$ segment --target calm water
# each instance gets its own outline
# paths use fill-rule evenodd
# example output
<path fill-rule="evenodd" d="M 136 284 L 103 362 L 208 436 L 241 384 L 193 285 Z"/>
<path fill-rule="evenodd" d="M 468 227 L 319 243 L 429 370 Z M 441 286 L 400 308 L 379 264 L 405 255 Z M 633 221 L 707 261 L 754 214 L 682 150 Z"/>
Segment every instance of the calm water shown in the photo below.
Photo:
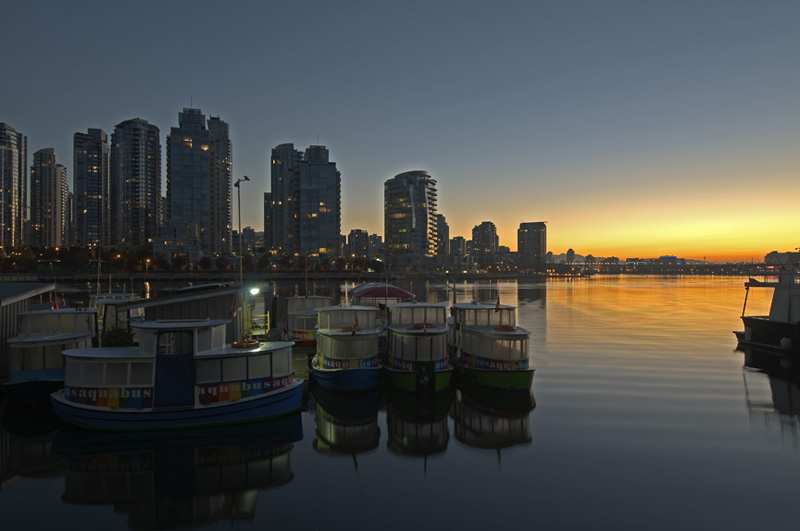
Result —
<path fill-rule="evenodd" d="M 399 529 L 419 528 L 658 529 L 796 529 L 800 470 L 800 404 L 796 382 L 743 367 L 744 353 L 733 351 L 744 294 L 743 278 L 612 278 L 530 284 L 458 285 L 459 301 L 481 298 L 518 306 L 518 323 L 532 331 L 535 409 L 529 399 L 463 389 L 438 403 L 417 404 L 402 397 L 374 395 L 342 402 L 331 396 L 311 396 L 308 411 L 259 431 L 206 433 L 207 445 L 191 441 L 76 438 L 40 413 L 6 410 L 3 419 L 0 525 L 8 529 L 55 529 L 66 525 L 83 529 L 182 527 L 209 529 Z M 453 295 L 439 285 L 410 286 L 430 300 L 444 300 Z M 752 292 L 747 307 L 767 307 L 765 296 Z"/>

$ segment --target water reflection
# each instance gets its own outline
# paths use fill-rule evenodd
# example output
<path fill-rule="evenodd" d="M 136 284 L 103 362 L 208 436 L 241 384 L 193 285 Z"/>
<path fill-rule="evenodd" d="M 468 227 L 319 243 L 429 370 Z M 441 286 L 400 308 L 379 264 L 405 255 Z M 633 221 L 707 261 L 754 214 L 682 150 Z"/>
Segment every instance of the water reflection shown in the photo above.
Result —
<path fill-rule="evenodd" d="M 517 445 L 530 443 L 532 439 L 530 419 L 535 403 L 532 391 L 497 390 L 462 384 L 458 386 L 455 403 L 452 412 L 456 439 L 469 446 L 480 449 L 496 449 L 499 459 L 501 449 Z"/>
<path fill-rule="evenodd" d="M 63 430 L 57 434 L 53 451 L 63 456 L 65 478 L 62 502 L 78 504 L 112 504 L 116 513 L 128 515 L 128 527 L 140 529 L 170 528 L 201 524 L 227 519 L 232 521 L 253 519 L 260 490 L 285 484 L 293 479 L 289 455 L 294 443 L 303 437 L 300 413 L 276 421 L 215 429 L 165 433 L 121 434 L 94 433 L 85 431 Z"/>
<path fill-rule="evenodd" d="M 2 425 L 8 445 L 8 451 L 4 469 L 8 475 L 39 478 L 60 476 L 62 472 L 62 458 L 52 453 L 52 445 L 58 429 L 61 424 L 49 404 L 26 404 L 6 403 L 2 416 Z"/>
<path fill-rule="evenodd" d="M 744 349 L 744 365 L 743 378 L 745 390 L 745 396 L 752 426 L 761 428 L 769 436 L 792 448 L 796 451 L 800 451 L 800 367 L 796 360 L 751 348 Z"/>
<path fill-rule="evenodd" d="M 392 453 L 400 455 L 423 457 L 423 471 L 427 471 L 427 460 L 428 456 L 445 451 L 449 440 L 449 431 L 447 415 L 453 401 L 453 392 L 449 390 L 437 393 L 410 393 L 387 386 L 385 393 L 387 413 L 386 417 L 388 433 L 387 449 Z"/>
<path fill-rule="evenodd" d="M 324 455 L 351 455 L 356 469 L 358 465 L 357 455 L 374 450 L 379 446 L 380 432 L 378 421 L 378 412 L 381 400 L 380 388 L 365 393 L 353 394 L 338 393 L 314 386 L 312 395 L 316 405 L 316 437 L 313 443 L 314 451 Z"/>

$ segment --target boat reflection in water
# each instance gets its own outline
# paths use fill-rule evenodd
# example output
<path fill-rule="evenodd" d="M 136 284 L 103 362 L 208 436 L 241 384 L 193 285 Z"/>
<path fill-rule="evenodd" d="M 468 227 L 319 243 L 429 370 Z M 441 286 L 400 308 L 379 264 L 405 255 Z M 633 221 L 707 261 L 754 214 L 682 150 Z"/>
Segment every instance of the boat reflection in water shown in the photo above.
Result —
<path fill-rule="evenodd" d="M 745 397 L 750 415 L 751 424 L 764 429 L 765 433 L 781 440 L 782 444 L 788 445 L 800 451 L 800 357 L 777 355 L 772 351 L 739 346 L 744 355 L 744 363 L 743 378 L 745 390 Z"/>
<path fill-rule="evenodd" d="M 116 513 L 128 514 L 128 527 L 149 529 L 191 526 L 227 519 L 233 521 L 253 518 L 257 503 L 258 491 L 288 483 L 293 477 L 290 460 L 291 444 L 302 439 L 302 425 L 300 413 L 272 421 L 210 429 L 132 434 L 99 433 L 70 429 L 59 432 L 53 450 L 63 456 L 65 475 L 63 502 L 81 504 L 113 504 Z"/>
<path fill-rule="evenodd" d="M 496 450 L 499 460 L 501 449 L 517 445 L 530 443 L 532 439 L 530 422 L 531 412 L 535 406 L 535 401 L 531 390 L 504 390 L 492 389 L 460 382 L 456 394 L 456 400 L 452 409 L 456 439 L 470 447 Z"/>
<path fill-rule="evenodd" d="M 447 416 L 453 400 L 453 393 L 451 389 L 434 394 L 424 393 L 412 394 L 387 386 L 385 391 L 386 399 L 388 435 L 387 449 L 393 453 L 401 455 L 424 457 L 423 471 L 427 471 L 427 460 L 428 456 L 445 451 L 449 440 L 449 432 Z"/>
<path fill-rule="evenodd" d="M 376 389 L 355 395 L 347 393 L 340 393 L 315 386 L 312 391 L 312 396 L 316 404 L 315 414 L 316 424 L 316 437 L 313 443 L 314 450 L 323 455 L 336 456 L 348 455 L 352 457 L 355 467 L 358 468 L 357 455 L 375 450 L 379 446 L 380 432 L 378 421 L 378 412 L 382 397 L 380 389 Z"/>
<path fill-rule="evenodd" d="M 6 461 L 0 469 L 11 475 L 32 478 L 42 478 L 62 476 L 62 458 L 52 453 L 52 445 L 61 423 L 53 411 L 49 404 L 20 404 L 7 402 L 2 413 L 2 429 L 7 433 L 8 451 Z"/>

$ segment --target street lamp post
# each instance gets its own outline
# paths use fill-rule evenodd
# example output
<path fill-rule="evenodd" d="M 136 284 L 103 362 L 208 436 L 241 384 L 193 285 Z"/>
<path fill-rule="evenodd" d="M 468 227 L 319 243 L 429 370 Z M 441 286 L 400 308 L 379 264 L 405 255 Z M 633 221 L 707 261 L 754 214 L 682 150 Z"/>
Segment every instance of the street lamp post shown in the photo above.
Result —
<path fill-rule="evenodd" d="M 240 183 L 246 181 L 250 180 L 246 175 L 241 178 L 237 179 L 234 185 L 237 189 L 238 217 L 238 226 L 239 248 L 239 259 L 240 285 L 244 284 L 243 283 L 243 267 L 242 244 L 241 219 L 241 194 Z"/>

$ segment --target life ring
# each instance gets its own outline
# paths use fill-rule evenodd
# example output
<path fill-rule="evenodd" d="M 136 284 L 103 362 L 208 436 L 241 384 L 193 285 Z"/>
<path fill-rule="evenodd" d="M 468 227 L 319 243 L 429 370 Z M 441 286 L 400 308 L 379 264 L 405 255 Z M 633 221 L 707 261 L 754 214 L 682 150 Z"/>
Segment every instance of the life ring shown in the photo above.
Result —
<path fill-rule="evenodd" d="M 509 325 L 498 325 L 494 327 L 495 332 L 496 331 L 501 331 L 506 332 L 515 331 L 516 327 Z"/>
<path fill-rule="evenodd" d="M 243 349 L 248 349 L 258 347 L 261 343 L 257 340 L 251 339 L 242 339 L 244 340 L 239 340 L 232 343 L 232 348 Z"/>
<path fill-rule="evenodd" d="M 414 329 L 421 330 L 419 329 L 433 328 L 435 325 L 432 323 L 421 322 L 419 323 L 415 323 L 413 327 Z"/>

